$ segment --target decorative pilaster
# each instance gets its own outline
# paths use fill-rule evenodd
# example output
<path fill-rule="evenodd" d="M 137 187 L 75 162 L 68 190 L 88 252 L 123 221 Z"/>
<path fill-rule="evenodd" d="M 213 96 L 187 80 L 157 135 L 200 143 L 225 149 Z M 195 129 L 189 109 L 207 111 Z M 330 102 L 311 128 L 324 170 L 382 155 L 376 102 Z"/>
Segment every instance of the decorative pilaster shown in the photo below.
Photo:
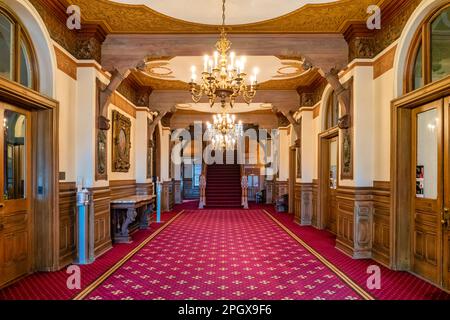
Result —
<path fill-rule="evenodd" d="M 372 247 L 373 213 L 372 188 L 356 188 L 342 187 L 337 190 L 337 205 L 338 209 L 337 216 L 337 234 L 336 247 L 356 259 L 366 259 L 372 257 Z"/>
<path fill-rule="evenodd" d="M 298 224 L 305 226 L 309 226 L 312 225 L 313 213 L 313 184 L 308 183 L 295 184 L 295 205 L 294 203 L 295 211 L 295 216 L 294 221 Z"/>
<path fill-rule="evenodd" d="M 356 201 L 354 211 L 354 232 L 355 236 L 354 245 L 354 252 L 353 257 L 357 259 L 364 259 L 372 257 L 372 243 L 373 235 L 372 237 L 373 217 L 373 201 Z"/>
<path fill-rule="evenodd" d="M 300 224 L 304 226 L 308 226 L 312 225 L 313 205 L 312 206 L 313 191 L 312 184 L 302 184 L 301 187 L 301 220 Z"/>

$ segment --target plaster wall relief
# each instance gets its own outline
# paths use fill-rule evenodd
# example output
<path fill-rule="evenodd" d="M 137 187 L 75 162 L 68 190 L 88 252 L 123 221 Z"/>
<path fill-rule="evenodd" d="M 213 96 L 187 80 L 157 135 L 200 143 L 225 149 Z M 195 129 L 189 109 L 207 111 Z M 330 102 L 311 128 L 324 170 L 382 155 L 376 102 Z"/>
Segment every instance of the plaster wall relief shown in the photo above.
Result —
<path fill-rule="evenodd" d="M 125 116 L 117 111 L 113 110 L 112 117 L 112 148 L 112 172 L 123 172 L 128 173 L 131 166 L 130 160 L 131 140 L 131 119 Z"/>

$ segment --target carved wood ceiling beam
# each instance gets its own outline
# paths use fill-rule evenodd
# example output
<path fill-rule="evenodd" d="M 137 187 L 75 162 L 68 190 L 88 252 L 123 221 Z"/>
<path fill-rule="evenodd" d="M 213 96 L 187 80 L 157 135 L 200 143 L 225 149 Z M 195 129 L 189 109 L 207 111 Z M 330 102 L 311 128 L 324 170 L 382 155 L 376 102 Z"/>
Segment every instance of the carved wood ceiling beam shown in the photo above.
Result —
<path fill-rule="evenodd" d="M 296 111 L 299 106 L 299 98 L 298 93 L 294 90 L 259 90 L 255 98 L 253 99 L 253 103 L 272 104 L 281 110 Z M 154 90 L 150 96 L 150 100 L 149 102 L 150 108 L 159 112 L 165 112 L 172 109 L 179 104 L 187 104 L 191 103 L 193 104 L 191 95 L 189 91 L 171 90 Z M 208 103 L 208 98 L 206 97 L 199 103 Z M 235 103 L 244 103 L 244 101 L 238 98 Z"/>
<path fill-rule="evenodd" d="M 348 46 L 342 34 L 231 34 L 230 38 L 236 51 L 249 56 L 288 56 L 306 60 L 312 66 L 325 70 L 333 68 L 342 69 L 348 64 Z M 217 40 L 217 35 L 212 34 L 196 35 L 171 35 L 129 34 L 125 35 L 113 34 L 107 36 L 102 48 L 102 64 L 107 70 L 127 68 L 133 68 L 143 59 L 154 56 L 202 56 L 209 51 Z"/>
<path fill-rule="evenodd" d="M 323 74 L 323 75 L 334 90 L 335 93 L 340 103 L 344 107 L 344 111 L 342 116 L 339 120 L 339 129 L 348 129 L 351 125 L 351 120 L 350 116 L 351 112 L 351 107 L 350 102 L 351 104 L 350 90 L 344 87 L 340 80 L 338 75 L 339 71 L 335 69 L 332 69 L 328 72 Z"/>

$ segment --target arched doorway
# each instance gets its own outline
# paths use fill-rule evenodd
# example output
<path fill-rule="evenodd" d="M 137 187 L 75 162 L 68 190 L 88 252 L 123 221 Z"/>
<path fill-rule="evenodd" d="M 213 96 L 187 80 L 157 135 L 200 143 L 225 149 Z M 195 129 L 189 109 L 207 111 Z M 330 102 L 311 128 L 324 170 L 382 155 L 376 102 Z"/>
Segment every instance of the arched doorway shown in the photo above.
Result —
<path fill-rule="evenodd" d="M 335 93 L 331 90 L 326 97 L 323 114 L 323 131 L 319 136 L 319 202 L 318 227 L 327 230 L 334 234 L 337 234 L 337 190 L 339 183 L 338 175 L 339 169 L 339 130 L 338 126 L 339 112 L 339 103 Z"/>
<path fill-rule="evenodd" d="M 0 120 L 3 126 L 3 133 L 0 137 L 0 189 L 3 193 L 0 204 L 0 288 L 31 272 L 39 270 L 57 270 L 59 263 L 58 257 L 59 249 L 58 184 L 57 124 L 58 103 L 46 96 L 53 96 L 54 56 L 40 18 L 26 1 L 7 1 L 0 2 Z"/>

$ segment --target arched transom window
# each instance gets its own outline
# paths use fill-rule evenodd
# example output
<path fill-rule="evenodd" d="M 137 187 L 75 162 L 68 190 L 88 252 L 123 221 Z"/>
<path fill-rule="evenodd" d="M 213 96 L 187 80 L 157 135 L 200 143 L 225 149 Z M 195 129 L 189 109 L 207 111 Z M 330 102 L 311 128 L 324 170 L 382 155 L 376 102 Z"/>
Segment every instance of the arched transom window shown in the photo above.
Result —
<path fill-rule="evenodd" d="M 29 39 L 28 35 L 22 25 L 14 15 L 6 8 L 0 4 L 0 76 L 9 80 L 17 82 L 31 89 L 36 89 L 37 85 L 36 68 L 36 64 L 34 58 L 34 52 Z"/>
<path fill-rule="evenodd" d="M 330 95 L 327 102 L 326 117 L 325 129 L 330 129 L 335 127 L 338 125 L 339 115 L 339 104 L 338 99 L 334 91 L 330 94 Z"/>
<path fill-rule="evenodd" d="M 408 84 L 407 91 L 411 91 L 450 75 L 450 5 L 447 5 L 428 17 L 424 22 L 419 30 L 413 43 L 408 74 Z"/>

